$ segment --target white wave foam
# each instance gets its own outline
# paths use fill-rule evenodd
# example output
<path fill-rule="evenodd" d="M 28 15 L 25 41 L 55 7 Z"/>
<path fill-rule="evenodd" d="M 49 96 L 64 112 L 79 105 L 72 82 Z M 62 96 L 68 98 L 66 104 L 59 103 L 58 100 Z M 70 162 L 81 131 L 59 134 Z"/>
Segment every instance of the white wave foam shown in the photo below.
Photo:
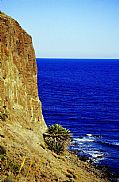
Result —
<path fill-rule="evenodd" d="M 85 134 L 89 137 L 92 137 L 94 135 L 90 134 Z"/>
<path fill-rule="evenodd" d="M 79 143 L 79 142 L 83 143 L 81 142 L 93 142 L 95 140 L 90 138 L 84 137 L 82 138 L 75 138 L 74 141 Z"/>
<path fill-rule="evenodd" d="M 113 142 L 113 145 L 119 146 L 119 142 Z"/>
<path fill-rule="evenodd" d="M 96 151 L 92 151 L 88 153 L 90 154 L 89 155 L 93 156 L 91 157 L 94 158 L 100 158 L 104 157 L 104 154 L 100 152 Z"/>
<path fill-rule="evenodd" d="M 87 151 L 88 153 L 91 157 L 90 158 L 95 162 L 93 163 L 97 163 L 101 161 L 102 160 L 104 160 L 105 156 L 104 158 L 104 153 L 103 153 L 99 151 Z"/>

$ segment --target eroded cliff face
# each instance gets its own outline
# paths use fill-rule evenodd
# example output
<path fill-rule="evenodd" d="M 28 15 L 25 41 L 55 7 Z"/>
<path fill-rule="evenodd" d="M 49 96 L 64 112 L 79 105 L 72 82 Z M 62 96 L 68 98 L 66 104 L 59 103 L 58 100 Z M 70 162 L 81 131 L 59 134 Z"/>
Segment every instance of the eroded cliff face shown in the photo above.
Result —
<path fill-rule="evenodd" d="M 47 127 L 46 126 L 42 116 L 42 113 L 41 104 L 38 97 L 37 80 L 37 71 L 35 59 L 35 55 L 34 50 L 32 44 L 32 39 L 20 26 L 16 21 L 6 15 L 2 13 L 0 13 L 0 106 L 1 120 L 4 113 L 4 117 L 9 117 L 10 120 L 14 120 L 15 118 L 20 117 L 24 118 L 24 122 L 28 123 L 33 122 L 37 122 L 41 123 L 41 126 L 43 130 Z"/>

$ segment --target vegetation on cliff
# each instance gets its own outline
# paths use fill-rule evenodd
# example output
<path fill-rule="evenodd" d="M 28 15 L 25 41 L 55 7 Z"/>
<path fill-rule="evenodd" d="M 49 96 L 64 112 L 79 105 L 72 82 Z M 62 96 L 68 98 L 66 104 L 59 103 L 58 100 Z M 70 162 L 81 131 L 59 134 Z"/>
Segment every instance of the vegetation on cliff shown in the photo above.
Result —
<path fill-rule="evenodd" d="M 53 151 L 57 154 L 60 154 L 64 152 L 68 146 L 68 145 L 70 141 L 71 137 L 70 131 L 68 129 L 64 128 L 61 125 L 57 124 L 53 124 L 55 125 L 51 125 L 47 130 L 45 134 L 44 132 L 44 139 L 49 149 Z"/>

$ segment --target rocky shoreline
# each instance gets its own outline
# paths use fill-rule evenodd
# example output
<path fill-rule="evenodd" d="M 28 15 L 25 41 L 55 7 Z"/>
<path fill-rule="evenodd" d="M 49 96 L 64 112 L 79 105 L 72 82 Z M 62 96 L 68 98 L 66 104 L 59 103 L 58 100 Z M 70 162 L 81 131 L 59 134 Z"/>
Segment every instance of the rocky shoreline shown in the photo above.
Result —
<path fill-rule="evenodd" d="M 97 170 L 99 170 L 102 176 L 103 177 L 107 178 L 110 182 L 118 182 L 119 180 L 119 173 L 115 172 L 112 172 L 111 169 L 110 170 L 108 166 L 98 165 L 100 164 L 95 164 L 94 161 L 89 158 L 90 157 L 80 156 L 76 153 L 78 152 L 73 152 L 78 156 L 79 160 L 86 162 L 91 166 Z"/>

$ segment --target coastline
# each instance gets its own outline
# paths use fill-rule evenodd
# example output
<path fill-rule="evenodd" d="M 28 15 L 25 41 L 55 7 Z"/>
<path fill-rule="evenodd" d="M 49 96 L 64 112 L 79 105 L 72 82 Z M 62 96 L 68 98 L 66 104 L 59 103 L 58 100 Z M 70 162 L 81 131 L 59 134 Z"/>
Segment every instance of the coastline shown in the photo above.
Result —
<path fill-rule="evenodd" d="M 99 170 L 85 162 L 81 161 L 75 154 L 72 154 L 67 151 L 61 155 L 58 155 L 49 150 L 45 144 L 43 138 L 43 134 L 46 131 L 47 127 L 42 114 L 42 106 L 38 96 L 37 74 L 37 70 L 35 60 L 35 55 L 34 50 L 32 44 L 32 40 L 30 36 L 24 31 L 16 21 L 4 14 L 0 12 L 0 24 L 3 29 L 0 29 L 1 41 L 0 40 L 1 55 L 2 59 L 1 60 L 0 75 L 1 79 L 0 86 L 1 92 L 0 99 L 1 103 L 0 118 L 0 182 L 10 181 L 12 182 L 16 181 L 20 182 L 25 181 L 34 182 L 38 181 L 43 182 L 80 182 L 110 182 L 107 178 L 101 174 Z"/>
<path fill-rule="evenodd" d="M 118 182 L 119 180 L 119 173 L 115 172 L 112 172 L 111 169 L 110 170 L 108 166 L 98 165 L 100 164 L 95 164 L 90 158 L 77 155 L 79 159 L 79 160 L 87 162 L 89 164 L 90 168 L 93 168 L 97 170 L 101 173 L 102 178 L 105 177 L 106 178 L 111 182 Z"/>
<path fill-rule="evenodd" d="M 77 150 L 79 149 L 70 149 L 70 145 L 68 151 L 77 156 L 79 160 L 90 166 L 91 172 L 92 170 L 97 173 L 97 170 L 99 175 L 100 173 L 101 178 L 105 178 L 111 182 L 118 182 L 119 180 L 119 172 L 113 170 L 109 168 L 109 166 L 98 164 L 100 163 L 95 163 L 95 161 L 90 157 L 88 157 L 84 155 L 80 155 L 79 151 Z M 72 140 L 73 142 L 73 139 Z"/>
<path fill-rule="evenodd" d="M 114 170 L 118 172 L 119 167 L 118 144 L 118 108 L 117 99 L 118 95 L 117 91 L 119 87 L 114 83 L 118 83 L 118 72 L 117 68 L 119 64 L 119 62 L 108 60 L 104 62 L 102 60 L 94 63 L 91 59 L 90 62 L 70 61 L 64 60 L 64 62 L 57 61 L 39 60 L 39 58 L 37 62 L 38 66 L 38 76 L 39 80 L 38 84 L 39 88 L 39 94 L 43 104 L 43 110 L 45 119 L 48 125 L 55 123 L 56 121 L 64 127 L 69 129 L 73 134 L 76 140 L 76 144 L 74 148 L 79 150 L 79 154 L 81 150 L 81 153 L 94 159 L 96 163 L 100 163 L 102 165 L 108 165 L 114 172 Z M 45 85 L 43 82 L 45 79 Z"/>

